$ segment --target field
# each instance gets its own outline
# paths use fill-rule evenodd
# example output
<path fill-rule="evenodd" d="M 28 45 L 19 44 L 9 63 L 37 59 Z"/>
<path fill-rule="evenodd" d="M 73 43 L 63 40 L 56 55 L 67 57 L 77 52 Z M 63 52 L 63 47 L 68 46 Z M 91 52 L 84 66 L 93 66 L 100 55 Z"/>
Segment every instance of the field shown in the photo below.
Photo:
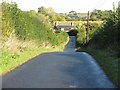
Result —
<path fill-rule="evenodd" d="M 87 21 L 60 21 L 56 21 L 57 25 L 71 25 L 71 22 L 72 22 L 74 26 L 78 25 L 79 23 L 81 25 L 87 23 Z M 91 23 L 96 23 L 100 24 L 104 22 L 102 21 L 88 21 Z"/>

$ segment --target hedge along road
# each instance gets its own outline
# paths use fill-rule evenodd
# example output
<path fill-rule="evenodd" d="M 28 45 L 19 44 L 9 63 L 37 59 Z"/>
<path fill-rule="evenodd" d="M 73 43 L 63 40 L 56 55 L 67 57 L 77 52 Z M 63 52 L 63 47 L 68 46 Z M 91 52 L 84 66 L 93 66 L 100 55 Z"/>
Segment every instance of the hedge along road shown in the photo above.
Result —
<path fill-rule="evenodd" d="M 70 40 L 65 49 L 64 52 L 58 52 L 46 53 L 36 57 L 24 64 L 18 68 L 7 74 L 3 76 L 3 80 L 2 83 L 3 88 L 115 88 L 115 87 L 105 74 L 98 64 L 96 62 L 90 55 L 85 52 L 75 52 L 75 38 L 74 36 L 70 36 Z"/>

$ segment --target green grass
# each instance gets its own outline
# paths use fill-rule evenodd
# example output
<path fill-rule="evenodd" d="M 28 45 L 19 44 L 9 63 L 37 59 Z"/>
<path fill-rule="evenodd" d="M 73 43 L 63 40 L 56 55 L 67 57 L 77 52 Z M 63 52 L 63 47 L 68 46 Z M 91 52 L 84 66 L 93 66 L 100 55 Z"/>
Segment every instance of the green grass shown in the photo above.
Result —
<path fill-rule="evenodd" d="M 90 47 L 86 48 L 88 49 L 84 48 L 77 50 L 81 52 L 82 51 L 88 52 L 91 56 L 92 55 L 93 56 L 103 69 L 107 75 L 117 87 L 118 85 L 118 71 L 120 68 L 118 67 L 118 63 L 120 65 L 118 62 L 119 59 L 120 61 L 120 58 L 117 57 L 116 53 L 112 51 L 110 52 L 106 50 L 96 50 Z"/>
<path fill-rule="evenodd" d="M 24 63 L 30 60 L 32 59 L 30 58 L 32 58 L 43 53 L 48 52 L 63 51 L 61 49 L 57 48 L 48 48 L 42 47 L 44 48 L 40 47 L 42 48 L 35 48 L 30 50 L 26 50 L 22 52 L 9 52 L 5 50 L 2 51 L 2 63 L 0 65 L 1 70 L 2 68 L 2 72 L 0 74 L 1 75 L 11 71 L 12 70 Z"/>
<path fill-rule="evenodd" d="M 14 69 L 18 67 L 26 62 L 39 55 L 47 52 L 50 52 L 63 51 L 65 46 L 68 42 L 69 40 L 69 36 L 67 39 L 67 42 L 62 43 L 60 46 L 52 47 L 45 47 L 39 46 L 41 47 L 36 46 L 36 48 L 31 48 L 31 49 L 29 48 L 21 50 L 23 51 L 17 50 L 17 51 L 13 49 L 14 50 L 10 50 L 3 48 L 2 51 L 2 62 L 0 62 L 0 76 L 6 74 L 8 72 L 9 72 Z"/>
<path fill-rule="evenodd" d="M 3 2 L 0 6 L 2 6 L 2 11 L 5 11 L 3 12 L 2 13 L 2 36 L 3 36 L 1 45 L 3 50 L 2 51 L 2 62 L 0 63 L 0 67 L 2 70 L 2 72 L 0 72 L 0 75 L 4 74 L 12 70 L 22 64 L 34 57 L 42 53 L 47 52 L 59 51 L 63 50 L 65 45 L 68 40 L 68 34 L 64 32 L 62 32 L 56 33 L 52 28 L 51 18 L 45 15 L 31 11 L 24 11 L 20 10 L 17 6 L 18 5 L 14 3 L 8 4 L 10 3 Z"/>
<path fill-rule="evenodd" d="M 75 26 L 79 24 L 81 25 L 85 23 L 87 23 L 87 21 L 60 21 L 56 21 L 59 26 L 59 24 L 64 25 L 70 25 L 71 23 L 72 22 L 74 26 L 75 24 Z M 104 21 L 90 21 L 91 23 L 93 23 L 91 22 L 100 24 Z"/>
<path fill-rule="evenodd" d="M 27 50 L 23 52 L 8 52 L 4 50 L 3 49 L 2 56 L 2 64 L 0 66 L 2 70 L 2 74 L 1 72 L 0 75 L 3 74 L 4 74 L 12 70 L 18 66 L 19 66 L 32 58 L 42 53 L 46 52 L 57 51 L 57 50 L 52 48 L 48 49 L 44 48 L 37 48 L 35 49 Z"/>

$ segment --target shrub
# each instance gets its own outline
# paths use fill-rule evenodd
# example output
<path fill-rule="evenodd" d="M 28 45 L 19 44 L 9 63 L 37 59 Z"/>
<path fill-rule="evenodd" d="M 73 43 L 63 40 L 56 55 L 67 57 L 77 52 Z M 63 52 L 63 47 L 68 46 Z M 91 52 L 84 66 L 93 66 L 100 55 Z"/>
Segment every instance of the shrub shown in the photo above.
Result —
<path fill-rule="evenodd" d="M 2 13 L 2 19 L 3 23 L 2 24 L 2 28 L 3 38 L 5 42 L 11 37 L 16 37 L 20 40 L 36 40 L 40 43 L 49 42 L 53 45 L 56 46 L 61 44 L 67 40 L 68 35 L 63 32 L 57 33 L 59 34 L 54 33 L 54 30 L 52 29 L 52 25 L 50 16 L 48 15 L 49 16 L 39 13 L 34 12 L 36 11 L 22 11 L 19 9 L 18 8 L 16 3 L 13 3 L 11 4 L 3 2 L 1 5 L 3 10 Z"/>

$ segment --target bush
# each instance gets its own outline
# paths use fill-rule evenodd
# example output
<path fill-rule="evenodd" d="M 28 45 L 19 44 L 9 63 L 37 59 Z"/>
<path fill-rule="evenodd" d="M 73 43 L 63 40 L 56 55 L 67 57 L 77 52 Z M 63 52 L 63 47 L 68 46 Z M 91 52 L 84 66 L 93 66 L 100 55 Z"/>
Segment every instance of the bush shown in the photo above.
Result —
<path fill-rule="evenodd" d="M 119 27 L 118 18 L 119 14 L 118 16 L 119 7 L 118 9 L 114 10 L 108 19 L 107 18 L 103 25 L 99 28 L 99 32 L 96 32 L 98 33 L 94 35 L 92 41 L 91 39 L 91 43 L 96 43 L 96 47 L 101 48 L 111 48 L 115 50 L 119 50 L 120 52 L 120 43 L 119 42 L 120 38 L 119 35 L 120 37 L 119 29 L 120 31 Z"/>
<path fill-rule="evenodd" d="M 86 24 L 80 24 L 82 25 L 77 25 L 78 32 L 77 37 L 77 42 L 81 45 L 85 45 L 86 41 Z M 98 27 L 102 24 L 101 23 L 91 22 L 89 24 L 89 32 L 88 30 L 89 34 L 89 38 L 88 36 L 89 41 L 93 38 L 95 34 L 97 34 L 98 31 L 99 33 L 99 29 L 97 29 L 101 27 Z"/>
<path fill-rule="evenodd" d="M 83 24 L 82 26 L 77 26 L 78 31 L 77 38 L 77 42 L 80 44 L 84 45 L 86 41 L 85 42 L 86 38 L 86 28 Z"/>
<path fill-rule="evenodd" d="M 66 42 L 68 35 L 63 32 L 61 32 L 57 34 L 56 34 L 52 28 L 52 26 L 51 19 L 49 15 L 48 16 L 40 13 L 36 13 L 35 11 L 22 11 L 19 9 L 18 8 L 16 3 L 13 3 L 11 4 L 3 2 L 1 5 L 3 10 L 2 13 L 2 27 L 3 39 L 5 42 L 11 37 L 16 37 L 20 40 L 36 40 L 40 43 L 49 42 L 53 45 L 55 46 L 60 45 L 63 43 L 61 42 Z"/>

